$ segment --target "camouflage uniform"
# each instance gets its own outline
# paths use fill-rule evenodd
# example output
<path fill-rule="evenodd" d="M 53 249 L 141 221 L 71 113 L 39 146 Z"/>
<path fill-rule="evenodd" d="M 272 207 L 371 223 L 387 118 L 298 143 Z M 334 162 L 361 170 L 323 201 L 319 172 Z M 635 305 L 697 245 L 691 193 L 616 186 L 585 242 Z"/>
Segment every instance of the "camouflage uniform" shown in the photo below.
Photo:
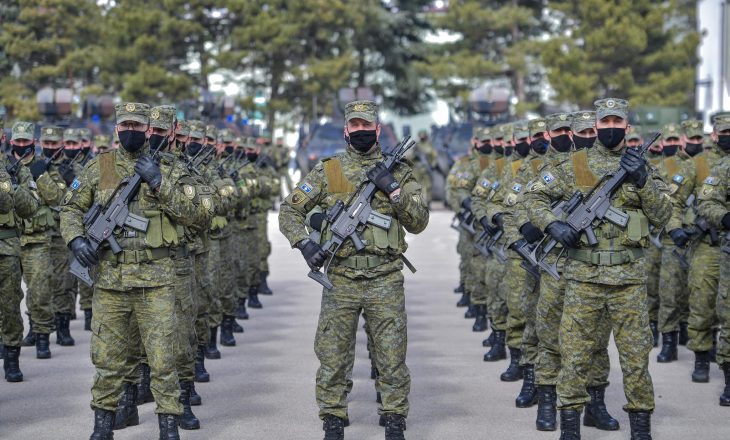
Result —
<path fill-rule="evenodd" d="M 332 415 L 343 419 L 347 418 L 347 389 L 354 361 L 354 340 L 361 311 L 366 314 L 373 341 L 374 357 L 379 374 L 378 384 L 382 397 L 381 414 L 407 415 L 409 408 L 407 397 L 410 389 L 410 375 L 406 365 L 407 331 L 401 255 L 406 249 L 405 232 L 419 233 L 426 228 L 428 220 L 428 210 L 422 197 L 420 184 L 413 179 L 410 167 L 402 161 L 392 173 L 401 186 L 400 200 L 392 201 L 379 190 L 371 204 L 375 211 L 392 217 L 393 221 L 388 231 L 368 225 L 361 234 L 367 247 L 358 254 L 348 240 L 337 253 L 328 274 L 335 288 L 324 290 L 315 346 L 320 365 L 317 375 L 316 393 L 321 417 Z M 319 163 L 297 186 L 281 205 L 279 217 L 280 230 L 293 246 L 309 238 L 305 226 L 305 216 L 317 205 L 323 210 L 330 208 L 338 199 L 345 201 L 366 178 L 365 173 L 384 157 L 377 145 L 369 153 L 361 154 L 350 148 L 345 152 Z M 346 119 L 357 117 L 372 121 L 377 121 L 377 105 L 370 101 L 357 101 L 346 106 Z M 329 236 L 325 231 L 323 241 Z"/>
<path fill-rule="evenodd" d="M 606 222 L 596 227 L 596 235 L 599 241 L 595 251 L 583 247 L 569 250 L 563 273 L 566 283 L 564 304 L 560 330 L 560 349 L 562 360 L 557 389 L 561 408 L 580 411 L 590 398 L 586 390 L 589 369 L 597 344 L 599 324 L 604 313 L 608 314 L 614 334 L 624 375 L 624 391 L 629 403 L 623 408 L 628 411 L 652 411 L 654 407 L 653 388 L 648 369 L 648 355 L 652 345 L 646 306 L 645 274 L 642 248 L 648 244 L 649 222 L 662 228 L 671 215 L 671 202 L 665 192 L 666 187 L 658 176 L 650 174 L 645 186 L 641 189 L 628 182 L 624 183 L 615 195 L 612 205 L 629 214 L 629 223 L 624 230 Z M 577 189 L 585 193 L 599 181 L 600 176 L 618 169 L 622 150 L 610 151 L 597 140 L 594 147 L 573 154 L 573 163 L 581 163 L 586 166 L 574 167 L 570 160 L 558 165 L 549 165 L 540 172 L 541 180 L 529 188 L 525 198 L 531 206 L 530 220 L 541 229 L 560 219 L 551 212 L 551 202 L 569 199 Z M 596 101 L 598 119 L 611 115 L 628 119 L 628 103 L 617 98 Z"/>
<path fill-rule="evenodd" d="M 659 282 L 661 263 L 662 250 L 653 245 L 646 249 L 647 287 L 648 308 L 650 321 L 654 325 L 658 326 L 659 302 Z M 645 156 L 651 165 L 658 167 L 662 160 L 662 156 L 661 152 L 655 153 L 650 150 Z M 636 132 L 627 136 L 627 140 L 632 137 L 640 138 Z M 652 230 L 652 234 L 657 235 L 656 231 Z"/>
<path fill-rule="evenodd" d="M 152 390 L 159 414 L 179 415 L 182 411 L 175 360 L 176 335 L 175 292 L 176 267 L 171 257 L 173 248 L 180 245 L 176 225 L 191 226 L 197 224 L 202 213 L 200 208 L 184 193 L 179 174 L 171 161 L 162 156 L 160 167 L 162 178 L 160 187 L 153 193 L 143 181 L 136 197 L 129 203 L 130 212 L 148 219 L 149 223 L 146 232 L 124 230 L 114 235 L 124 251 L 115 256 L 108 248 L 102 247 L 99 253 L 100 262 L 97 268 L 93 301 L 91 352 L 92 362 L 97 369 L 92 391 L 92 408 L 96 410 L 115 411 L 123 385 L 129 346 L 130 325 L 138 328 L 151 371 Z M 94 203 L 106 204 L 124 176 L 132 175 L 135 164 L 146 151 L 144 147 L 133 154 L 122 148 L 101 155 L 91 160 L 83 172 L 71 186 L 75 190 L 66 194 L 61 215 L 61 233 L 67 243 L 85 235 L 83 216 Z M 147 104 L 123 103 L 116 106 L 117 122 L 135 121 L 146 125 L 149 121 L 150 110 Z"/>
<path fill-rule="evenodd" d="M 251 273 L 251 281 L 257 288 L 269 273 L 268 258 L 271 253 L 271 244 L 268 238 L 268 211 L 273 208 L 273 198 L 277 198 L 280 192 L 281 184 L 280 178 L 275 169 L 271 166 L 270 159 L 265 156 L 258 161 L 256 168 L 258 177 L 257 179 L 259 187 L 258 195 L 251 200 L 251 209 L 250 214 L 254 216 L 256 223 L 255 233 L 256 247 L 258 251 L 258 256 L 255 273 Z M 260 155 L 265 155 L 263 151 Z"/>
<path fill-rule="evenodd" d="M 469 165 L 469 156 L 468 155 L 458 159 L 451 168 L 446 179 L 446 200 L 451 209 L 457 212 L 460 210 L 460 203 L 456 186 L 459 180 Z M 469 265 L 473 254 L 469 240 L 469 234 L 462 230 L 458 230 L 459 236 L 457 244 L 457 252 L 460 257 L 459 266 L 460 284 L 464 284 L 469 275 Z M 464 291 L 468 291 L 464 285 Z"/>
<path fill-rule="evenodd" d="M 412 161 L 413 165 L 412 167 L 415 179 L 422 185 L 423 191 L 426 198 L 426 202 L 430 204 L 432 197 L 432 182 L 431 171 L 436 161 L 436 153 L 434 148 L 429 140 L 425 131 L 419 132 L 420 141 L 407 155 L 408 159 Z"/>

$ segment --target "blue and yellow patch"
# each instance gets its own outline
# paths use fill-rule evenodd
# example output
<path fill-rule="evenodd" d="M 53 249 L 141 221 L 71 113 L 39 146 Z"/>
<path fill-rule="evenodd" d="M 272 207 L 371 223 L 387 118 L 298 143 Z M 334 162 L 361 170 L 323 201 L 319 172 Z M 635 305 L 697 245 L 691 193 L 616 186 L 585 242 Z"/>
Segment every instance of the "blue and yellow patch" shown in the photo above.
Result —
<path fill-rule="evenodd" d="M 304 192 L 308 194 L 312 192 L 313 191 L 313 187 L 306 182 L 302 182 L 299 186 L 300 189 Z"/>
<path fill-rule="evenodd" d="M 547 184 L 549 184 L 555 180 L 555 178 L 549 171 L 542 176 L 543 181 Z"/>
<path fill-rule="evenodd" d="M 479 183 L 485 188 L 489 188 L 492 184 L 492 182 L 488 179 L 484 179 Z"/>
<path fill-rule="evenodd" d="M 75 190 L 79 188 L 81 184 L 79 180 L 78 179 L 74 179 L 70 186 L 73 190 Z"/>
<path fill-rule="evenodd" d="M 516 184 L 513 184 L 512 189 L 515 193 L 520 193 L 523 186 L 518 183 L 514 183 Z"/>
<path fill-rule="evenodd" d="M 715 186 L 716 185 L 719 183 L 719 179 L 716 177 L 712 176 L 709 176 L 705 179 L 704 183 L 706 184 Z"/>
<path fill-rule="evenodd" d="M 680 184 L 684 181 L 684 177 L 681 175 L 678 174 L 674 175 L 672 179 L 675 183 Z"/>

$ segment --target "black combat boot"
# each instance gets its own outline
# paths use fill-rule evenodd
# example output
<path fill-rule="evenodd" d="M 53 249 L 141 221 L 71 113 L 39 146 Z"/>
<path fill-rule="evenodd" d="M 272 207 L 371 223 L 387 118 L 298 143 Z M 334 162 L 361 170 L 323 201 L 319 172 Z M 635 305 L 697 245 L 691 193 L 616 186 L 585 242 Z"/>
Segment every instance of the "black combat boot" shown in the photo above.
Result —
<path fill-rule="evenodd" d="M 486 331 L 488 327 L 488 323 L 486 305 L 477 305 L 476 308 L 476 318 L 472 328 L 473 332 L 482 332 Z"/>
<path fill-rule="evenodd" d="M 119 401 L 118 407 L 115 415 L 114 430 L 118 430 L 123 429 L 129 426 L 135 426 L 140 424 L 137 404 L 136 404 L 138 397 L 138 390 L 136 385 L 130 382 L 124 382 L 122 396 Z"/>
<path fill-rule="evenodd" d="M 258 298 L 258 292 L 257 287 L 252 288 L 257 290 L 255 290 L 249 291 L 248 303 L 248 307 L 250 308 L 259 309 L 264 308 Z"/>
<path fill-rule="evenodd" d="M 56 315 L 56 343 L 61 346 L 75 346 L 75 341 L 70 333 L 70 314 L 60 313 Z"/>
<path fill-rule="evenodd" d="M 538 403 L 536 423 L 536 429 L 539 431 L 556 431 L 557 398 L 556 387 L 553 385 L 538 385 Z"/>
<path fill-rule="evenodd" d="M 656 321 L 650 321 L 650 328 L 652 333 L 653 339 L 653 347 L 658 347 L 659 341 L 658 322 Z"/>
<path fill-rule="evenodd" d="M 698 383 L 705 383 L 709 382 L 710 358 L 710 353 L 707 351 L 703 351 L 699 352 L 695 352 L 695 359 L 694 370 L 692 373 L 692 381 Z"/>
<path fill-rule="evenodd" d="M 385 440 L 405 440 L 404 433 L 406 429 L 406 420 L 404 416 L 397 414 L 388 413 L 380 417 L 384 419 L 385 431 Z"/>
<path fill-rule="evenodd" d="M 709 352 L 710 360 L 713 364 L 717 362 L 716 358 L 717 348 L 717 339 L 719 331 L 718 329 L 713 329 L 712 336 L 712 341 L 713 341 L 711 350 Z"/>
<path fill-rule="evenodd" d="M 4 375 L 7 382 L 23 382 L 23 375 L 19 367 L 19 363 L 20 347 L 5 346 L 5 354 L 3 359 Z"/>
<path fill-rule="evenodd" d="M 506 335 L 505 331 L 494 330 L 495 338 L 494 343 L 491 348 L 484 356 L 483 360 L 486 362 L 493 362 L 501 360 L 506 359 L 505 339 Z"/>
<path fill-rule="evenodd" d="M 221 354 L 217 347 L 217 339 L 218 327 L 210 327 L 210 338 L 204 354 L 207 359 L 221 359 Z"/>
<path fill-rule="evenodd" d="M 513 347 L 509 347 L 510 357 L 510 363 L 506 371 L 500 375 L 500 381 L 513 382 L 523 379 L 523 368 L 519 363 L 521 355 L 521 350 Z"/>
<path fill-rule="evenodd" d="M 462 294 L 464 291 L 464 282 L 462 281 L 460 281 L 460 283 L 457 287 L 453 289 L 453 292 L 456 294 Z"/>
<path fill-rule="evenodd" d="M 258 287 L 258 293 L 264 295 L 271 295 L 274 293 L 273 292 L 268 285 L 267 280 L 269 273 L 270 272 L 266 272 L 262 271 L 261 273 L 260 271 L 260 283 Z"/>
<path fill-rule="evenodd" d="M 94 412 L 94 430 L 90 437 L 90 440 L 114 440 L 113 428 L 115 424 L 115 412 L 106 410 L 96 409 Z"/>
<path fill-rule="evenodd" d="M 720 397 L 719 402 L 720 406 L 730 406 L 730 363 L 724 363 L 721 367 L 723 371 L 725 380 L 725 387 L 723 393 Z"/>
<path fill-rule="evenodd" d="M 344 420 L 333 415 L 326 415 L 323 420 L 323 429 L 325 433 L 324 440 L 344 440 L 344 430 L 345 424 Z"/>
<path fill-rule="evenodd" d="M 232 322 L 234 318 L 232 316 L 224 315 L 222 323 L 220 327 L 220 345 L 228 347 L 235 346 L 236 342 L 232 332 Z"/>
<path fill-rule="evenodd" d="M 651 431 L 651 413 L 647 411 L 630 411 L 629 415 L 631 434 L 630 440 L 652 440 Z"/>
<path fill-rule="evenodd" d="M 205 367 L 204 360 L 205 362 L 205 356 L 206 346 L 199 345 L 196 352 L 194 368 L 195 374 L 194 380 L 197 382 L 210 382 L 210 376 Z"/>
<path fill-rule="evenodd" d="M 455 306 L 460 307 L 468 307 L 470 304 L 470 293 L 465 291 L 460 299 Z"/>
<path fill-rule="evenodd" d="M 178 416 L 171 414 L 158 414 L 159 436 L 159 440 L 180 440 L 178 429 Z"/>
<path fill-rule="evenodd" d="M 538 400 L 537 390 L 535 384 L 535 376 L 534 365 L 530 364 L 526 364 L 523 369 L 523 382 L 521 390 L 515 401 L 516 407 L 521 408 L 528 408 L 536 404 Z"/>
<path fill-rule="evenodd" d="M 51 357 L 49 334 L 36 333 L 36 357 L 39 359 L 50 359 Z"/>
<path fill-rule="evenodd" d="M 688 329 L 688 323 L 686 322 L 680 322 L 679 324 L 678 345 L 685 346 L 686 346 L 689 340 Z"/>
<path fill-rule="evenodd" d="M 606 386 L 600 386 L 596 387 L 586 387 L 591 399 L 590 403 L 586 407 L 583 424 L 588 427 L 594 427 L 600 430 L 611 431 L 619 430 L 619 422 L 608 413 L 605 403 L 605 390 Z"/>
<path fill-rule="evenodd" d="M 191 384 L 190 387 L 190 405 L 193 406 L 201 406 L 202 404 L 202 400 L 201 396 L 197 393 L 194 382 L 188 382 Z"/>
<path fill-rule="evenodd" d="M 232 332 L 235 333 L 244 333 L 244 328 L 236 321 L 235 317 L 232 317 Z"/>
<path fill-rule="evenodd" d="M 238 319 L 247 320 L 249 319 L 249 314 L 247 313 L 246 306 L 246 299 L 244 298 L 239 298 L 238 303 L 237 311 L 236 312 L 236 316 Z"/>
<path fill-rule="evenodd" d="M 137 405 L 140 405 L 151 402 L 154 402 L 154 398 L 151 389 L 151 372 L 150 368 L 148 364 L 141 363 L 139 366 L 140 383 L 137 385 L 138 389 L 137 396 Z"/>
<path fill-rule="evenodd" d="M 182 429 L 187 430 L 191 430 L 200 429 L 200 420 L 193 414 L 191 407 L 190 397 L 192 382 L 185 381 L 180 383 L 180 388 L 181 388 L 179 400 L 183 407 L 183 414 L 177 417 L 178 426 Z"/>
<path fill-rule="evenodd" d="M 561 434 L 559 440 L 581 440 L 580 431 L 580 412 L 575 410 L 561 410 L 560 419 L 560 424 Z"/>
<path fill-rule="evenodd" d="M 29 328 L 28 332 L 21 342 L 21 346 L 26 347 L 31 347 L 36 345 L 36 338 L 35 334 L 33 330 L 33 325 L 32 320 L 29 320 Z"/>
<path fill-rule="evenodd" d="M 84 309 L 84 330 L 87 331 L 91 331 L 91 324 L 93 313 L 92 314 L 92 309 Z"/>
<path fill-rule="evenodd" d="M 464 315 L 465 320 L 466 319 L 472 319 L 476 318 L 477 314 L 476 313 L 476 308 L 477 306 L 473 304 L 470 304 L 467 309 Z"/>
<path fill-rule="evenodd" d="M 678 331 L 673 331 L 675 332 L 662 333 L 662 347 L 661 351 L 657 356 L 657 362 L 662 363 L 666 363 L 678 360 L 677 359 L 677 343 Z"/>
<path fill-rule="evenodd" d="M 489 347 L 493 346 L 495 338 L 495 334 L 493 330 L 486 339 L 484 339 L 482 343 L 483 347 Z"/>
<path fill-rule="evenodd" d="M 376 380 L 379 376 L 379 373 L 377 369 L 374 365 L 371 365 L 371 374 L 370 376 L 372 380 Z"/>
<path fill-rule="evenodd" d="M 0 359 L 4 359 L 5 352 L 5 348 L 3 344 L 1 342 L 0 345 Z"/>

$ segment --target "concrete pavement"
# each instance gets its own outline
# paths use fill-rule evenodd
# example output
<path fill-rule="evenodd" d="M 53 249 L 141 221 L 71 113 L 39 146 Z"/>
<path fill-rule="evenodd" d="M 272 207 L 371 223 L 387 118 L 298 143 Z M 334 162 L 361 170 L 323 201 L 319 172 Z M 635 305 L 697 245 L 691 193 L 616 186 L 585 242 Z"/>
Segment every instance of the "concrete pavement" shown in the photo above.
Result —
<path fill-rule="evenodd" d="M 521 384 L 498 381 L 508 362 L 483 363 L 481 341 L 487 333 L 471 333 L 472 321 L 463 319 L 464 310 L 454 307 L 458 297 L 451 292 L 457 280 L 456 233 L 449 228 L 450 213 L 436 210 L 426 231 L 420 236 L 409 237 L 408 256 L 418 269 L 417 274 L 406 273 L 409 340 L 408 362 L 412 375 L 411 411 L 406 436 L 409 440 L 558 439 L 559 433 L 541 433 L 534 430 L 535 409 L 516 409 L 513 402 Z M 308 270 L 298 251 L 290 249 L 276 227 L 276 215 L 271 215 L 270 236 L 273 246 L 270 284 L 275 293 L 272 297 L 262 296 L 263 310 L 250 310 L 251 320 L 242 322 L 246 333 L 237 335 L 238 346 L 232 348 L 220 347 L 224 359 L 205 362 L 213 381 L 196 386 L 203 399 L 203 406 L 193 408 L 203 427 L 197 431 L 181 431 L 182 439 L 260 439 L 287 440 L 322 439 L 322 432 L 314 396 L 314 379 L 317 367 L 313 343 L 319 309 L 320 288 L 306 276 Z M 84 332 L 81 318 L 71 324 L 76 347 L 59 347 L 52 336 L 52 360 L 36 360 L 33 348 L 23 348 L 20 361 L 26 380 L 15 385 L 0 380 L 0 440 L 87 439 L 94 423 L 89 406 L 93 369 L 89 359 L 89 332 Z M 730 408 L 719 407 L 717 401 L 724 385 L 721 373 L 713 363 L 710 384 L 694 384 L 689 380 L 694 356 L 681 346 L 678 363 L 656 365 L 656 348 L 652 353 L 651 371 L 655 384 L 657 407 L 653 420 L 654 439 L 730 440 Z M 365 346 L 365 334 L 360 330 L 350 407 L 351 426 L 346 429 L 346 439 L 363 440 L 383 439 L 383 430 L 379 427 L 373 382 L 369 378 L 370 367 Z M 583 439 L 610 440 L 629 439 L 628 417 L 621 409 L 624 399 L 617 353 L 611 346 L 612 383 L 607 392 L 608 409 L 622 423 L 620 432 L 605 432 L 583 427 Z M 157 439 L 157 426 L 153 403 L 140 406 L 141 425 L 115 432 L 116 440 Z"/>

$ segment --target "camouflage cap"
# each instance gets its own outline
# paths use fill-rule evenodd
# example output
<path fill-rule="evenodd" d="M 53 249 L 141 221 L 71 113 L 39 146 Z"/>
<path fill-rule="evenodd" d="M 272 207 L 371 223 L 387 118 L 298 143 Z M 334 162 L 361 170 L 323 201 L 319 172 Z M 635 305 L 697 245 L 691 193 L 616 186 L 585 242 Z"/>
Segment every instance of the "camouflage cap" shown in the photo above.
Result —
<path fill-rule="evenodd" d="M 513 127 L 511 123 L 507 123 L 509 124 L 503 124 L 501 127 L 501 135 L 505 142 L 507 142 L 512 141 L 513 137 Z"/>
<path fill-rule="evenodd" d="M 91 130 L 87 128 L 78 128 L 77 130 L 82 141 L 89 141 L 93 140 L 93 136 Z"/>
<path fill-rule="evenodd" d="M 534 136 L 538 133 L 547 131 L 547 124 L 545 119 L 541 117 L 528 121 L 528 128 L 530 136 Z"/>
<path fill-rule="evenodd" d="M 176 131 L 175 129 L 177 135 L 186 136 L 190 135 L 190 128 L 189 121 L 183 120 L 179 120 L 178 119 L 176 127 Z"/>
<path fill-rule="evenodd" d="M 371 122 L 376 122 L 378 119 L 378 105 L 374 101 L 364 100 L 357 101 L 353 101 L 346 104 L 345 109 L 345 120 L 348 121 L 354 118 L 359 118 Z"/>
<path fill-rule="evenodd" d="M 671 123 L 664 126 L 662 130 L 662 140 L 666 140 L 672 138 L 680 139 L 681 133 L 680 126 L 677 124 Z"/>
<path fill-rule="evenodd" d="M 714 125 L 715 120 L 719 118 L 725 118 L 730 117 L 730 111 L 719 111 L 711 115 L 710 120 Z"/>
<path fill-rule="evenodd" d="M 235 136 L 232 130 L 225 128 L 218 131 L 218 141 L 221 142 L 234 142 L 235 140 Z"/>
<path fill-rule="evenodd" d="M 206 128 L 204 123 L 199 120 L 188 120 L 187 122 L 189 129 L 189 136 L 192 138 L 201 139 L 205 137 L 205 132 Z"/>
<path fill-rule="evenodd" d="M 593 111 L 579 111 L 571 114 L 572 118 L 571 129 L 574 133 L 580 132 L 587 129 L 595 127 L 596 113 Z"/>
<path fill-rule="evenodd" d="M 642 127 L 638 126 L 631 126 L 626 136 L 626 140 L 641 140 L 642 138 Z"/>
<path fill-rule="evenodd" d="M 150 105 L 143 103 L 136 103 L 128 102 L 126 103 L 120 103 L 115 105 L 116 123 L 118 124 L 124 122 L 131 121 L 145 124 L 149 124 L 150 112 Z"/>
<path fill-rule="evenodd" d="M 713 121 L 713 129 L 715 132 L 719 132 L 730 129 L 730 112 L 723 112 L 714 115 L 712 119 Z"/>
<path fill-rule="evenodd" d="M 689 138 L 696 137 L 700 137 L 704 136 L 703 124 L 702 121 L 695 119 L 690 119 L 682 122 L 681 127 L 684 134 Z"/>
<path fill-rule="evenodd" d="M 218 131 L 214 124 L 209 124 L 205 126 L 205 137 L 217 141 L 217 135 Z"/>
<path fill-rule="evenodd" d="M 572 117 L 570 113 L 564 112 L 555 113 L 548 115 L 545 117 L 548 130 L 557 130 L 562 128 L 566 128 L 570 129 L 572 124 Z"/>
<path fill-rule="evenodd" d="M 33 140 L 35 136 L 35 124 L 31 122 L 23 121 L 16 121 L 12 127 L 12 133 L 11 138 L 13 141 L 18 139 Z"/>
<path fill-rule="evenodd" d="M 481 127 L 481 129 L 478 134 L 478 140 L 483 141 L 490 141 L 494 139 L 495 139 L 495 135 L 496 127 Z"/>
<path fill-rule="evenodd" d="M 529 136 L 528 121 L 526 120 L 522 120 L 513 123 L 512 126 L 513 132 L 513 136 L 515 140 L 525 138 Z"/>
<path fill-rule="evenodd" d="M 170 105 L 163 105 L 154 107 L 150 111 L 150 123 L 151 127 L 158 128 L 165 130 L 169 130 L 171 128 L 177 113 L 175 107 Z"/>
<path fill-rule="evenodd" d="M 111 143 L 111 137 L 108 135 L 102 134 L 95 136 L 95 144 L 96 142 L 98 148 L 102 149 L 105 148 L 109 148 Z"/>
<path fill-rule="evenodd" d="M 504 124 L 500 124 L 491 128 L 492 140 L 504 139 L 504 131 L 503 133 Z"/>
<path fill-rule="evenodd" d="M 596 119 L 599 120 L 611 115 L 620 117 L 624 119 L 628 119 L 629 103 L 627 100 L 618 98 L 605 98 L 594 101 L 594 104 L 596 108 Z"/>
<path fill-rule="evenodd" d="M 63 141 L 72 141 L 77 142 L 77 143 L 81 141 L 80 135 L 78 131 L 78 129 L 69 128 L 64 130 L 63 135 Z"/>
<path fill-rule="evenodd" d="M 63 139 L 64 129 L 58 126 L 46 126 L 41 129 L 40 141 L 42 142 L 45 141 L 58 142 Z"/>

